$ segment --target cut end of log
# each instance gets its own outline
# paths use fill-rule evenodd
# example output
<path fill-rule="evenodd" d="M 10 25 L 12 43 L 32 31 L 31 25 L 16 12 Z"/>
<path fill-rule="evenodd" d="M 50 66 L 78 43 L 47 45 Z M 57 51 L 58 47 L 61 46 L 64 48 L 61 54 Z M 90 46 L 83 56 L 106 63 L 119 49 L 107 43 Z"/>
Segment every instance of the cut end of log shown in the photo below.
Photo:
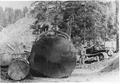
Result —
<path fill-rule="evenodd" d="M 46 35 L 46 32 L 42 37 L 38 37 L 38 38 L 35 42 L 35 43 L 32 48 L 31 53 L 31 54 L 28 60 L 29 60 L 31 69 L 33 70 L 33 73 L 37 73 L 36 72 L 41 74 L 47 77 L 54 78 L 61 78 L 70 76 L 74 69 L 75 69 L 76 63 L 76 53 L 75 48 L 70 40 L 63 37 L 67 37 L 65 35 L 61 33 L 61 35 L 64 35 L 62 36 L 58 35 L 59 33 L 55 35 Z M 55 33 L 57 33 L 56 31 Z"/>
<path fill-rule="evenodd" d="M 8 70 L 8 74 L 11 79 L 16 80 L 21 80 L 25 78 L 29 73 L 30 68 L 27 60 L 19 58 L 15 59 L 14 59 L 9 66 Z"/>

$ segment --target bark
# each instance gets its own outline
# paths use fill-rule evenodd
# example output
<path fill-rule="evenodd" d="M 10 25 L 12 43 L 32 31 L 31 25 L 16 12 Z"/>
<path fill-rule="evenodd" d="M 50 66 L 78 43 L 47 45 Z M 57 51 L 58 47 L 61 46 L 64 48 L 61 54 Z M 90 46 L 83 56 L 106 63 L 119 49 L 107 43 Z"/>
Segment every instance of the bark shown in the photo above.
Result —
<path fill-rule="evenodd" d="M 116 41 L 116 52 L 120 51 L 119 50 L 119 34 L 117 34 Z"/>
<path fill-rule="evenodd" d="M 63 37 L 64 34 L 63 33 L 60 37 L 60 33 L 55 35 L 50 35 L 46 36 L 47 35 L 46 32 L 44 36 L 44 33 L 43 35 L 40 39 L 36 40 L 36 41 L 32 48 L 31 54 L 29 58 L 30 65 L 32 70 L 36 72 L 41 74 L 43 77 L 43 75 L 49 77 L 57 78 L 66 77 L 70 76 L 72 72 L 75 68 L 76 64 L 76 51 L 73 45 L 69 39 Z M 35 72 L 30 72 L 33 73 Z M 56 31 L 55 33 L 57 33 Z"/>

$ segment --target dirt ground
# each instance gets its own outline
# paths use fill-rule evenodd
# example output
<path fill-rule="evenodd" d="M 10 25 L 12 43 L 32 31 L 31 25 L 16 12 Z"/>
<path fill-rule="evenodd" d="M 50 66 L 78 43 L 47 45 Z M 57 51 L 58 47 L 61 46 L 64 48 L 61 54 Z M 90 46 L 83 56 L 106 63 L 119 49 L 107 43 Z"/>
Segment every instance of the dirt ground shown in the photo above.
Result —
<path fill-rule="evenodd" d="M 28 77 L 25 79 L 20 81 L 16 81 L 10 80 L 7 76 L 6 70 L 4 70 L 4 73 L 1 68 L 2 75 L 0 75 L 1 77 L 0 76 L 1 80 L 0 81 L 3 82 L 81 82 L 86 81 L 84 82 L 91 81 L 119 81 L 119 56 L 118 58 L 119 54 L 114 54 L 115 56 L 109 59 L 107 59 L 103 61 L 90 64 L 79 65 L 75 67 L 77 68 L 73 71 L 73 72 L 70 77 L 66 78 L 62 78 L 58 79 L 59 78 L 51 78 L 35 77 Z"/>

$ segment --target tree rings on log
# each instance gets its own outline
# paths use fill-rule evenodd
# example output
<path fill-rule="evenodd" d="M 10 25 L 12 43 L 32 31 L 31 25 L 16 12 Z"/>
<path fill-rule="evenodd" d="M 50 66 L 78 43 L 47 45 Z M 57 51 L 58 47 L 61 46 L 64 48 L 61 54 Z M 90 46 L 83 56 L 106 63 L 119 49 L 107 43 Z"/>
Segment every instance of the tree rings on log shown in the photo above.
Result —
<path fill-rule="evenodd" d="M 72 72 L 75 68 L 76 64 L 76 50 L 71 41 L 69 40 L 71 39 L 63 38 L 67 36 L 65 36 L 63 37 L 64 34 L 61 33 L 62 36 L 60 36 L 60 32 L 59 31 L 59 36 L 57 33 L 53 35 L 54 34 L 50 35 L 49 34 L 51 33 L 46 34 L 46 32 L 44 36 L 44 34 L 42 34 L 43 36 L 36 40 L 32 48 L 30 57 L 29 58 L 30 65 L 31 69 L 43 75 L 48 77 L 52 77 L 57 78 L 66 77 L 70 76 Z M 55 32 L 54 30 L 53 32 Z M 34 73 L 33 71 L 32 73 Z"/>
<path fill-rule="evenodd" d="M 9 65 L 8 72 L 9 77 L 14 80 L 21 80 L 25 78 L 29 73 L 30 67 L 28 61 L 25 59 L 19 58 L 15 58 L 17 59 L 12 60 L 11 64 Z"/>

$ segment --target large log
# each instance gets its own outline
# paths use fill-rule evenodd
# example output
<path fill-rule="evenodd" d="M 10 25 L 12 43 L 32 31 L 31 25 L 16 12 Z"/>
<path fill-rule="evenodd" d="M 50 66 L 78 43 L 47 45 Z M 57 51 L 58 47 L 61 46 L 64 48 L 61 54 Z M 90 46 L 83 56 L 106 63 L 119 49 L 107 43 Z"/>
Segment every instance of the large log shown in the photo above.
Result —
<path fill-rule="evenodd" d="M 11 79 L 16 80 L 21 80 L 25 78 L 29 73 L 30 68 L 29 63 L 26 59 L 20 58 L 16 58 L 15 60 L 14 58 L 8 68 L 8 74 Z"/>
<path fill-rule="evenodd" d="M 71 41 L 69 36 L 66 34 L 62 32 L 56 31 L 50 31 L 46 32 L 41 35 L 40 36 L 35 42 L 32 48 L 30 57 L 29 58 L 30 65 L 32 70 L 41 74 L 44 76 L 57 78 L 66 77 L 70 76 L 76 65 L 76 50 Z M 32 73 L 34 73 L 33 71 Z"/>

